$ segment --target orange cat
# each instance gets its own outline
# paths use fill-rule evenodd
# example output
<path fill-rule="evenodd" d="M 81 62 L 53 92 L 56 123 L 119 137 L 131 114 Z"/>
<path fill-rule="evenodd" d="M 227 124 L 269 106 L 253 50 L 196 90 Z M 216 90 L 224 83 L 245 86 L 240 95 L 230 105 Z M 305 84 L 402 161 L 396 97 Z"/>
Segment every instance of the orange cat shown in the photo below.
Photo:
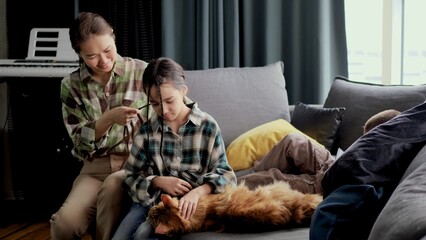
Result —
<path fill-rule="evenodd" d="M 281 228 L 287 228 L 292 226 L 308 224 L 315 209 L 322 200 L 322 196 L 317 194 L 304 194 L 298 191 L 291 189 L 288 183 L 282 181 L 278 181 L 270 185 L 260 186 L 253 190 L 250 190 L 242 183 L 235 187 L 231 186 L 226 187 L 224 192 L 219 194 L 210 194 L 200 199 L 198 205 L 197 209 L 193 216 L 188 220 L 181 218 L 178 209 L 178 198 L 173 198 L 166 194 L 161 195 L 162 202 L 153 207 L 149 212 L 148 219 L 155 228 L 157 234 L 172 236 L 193 232 L 205 231 L 254 232 L 266 231 Z"/>

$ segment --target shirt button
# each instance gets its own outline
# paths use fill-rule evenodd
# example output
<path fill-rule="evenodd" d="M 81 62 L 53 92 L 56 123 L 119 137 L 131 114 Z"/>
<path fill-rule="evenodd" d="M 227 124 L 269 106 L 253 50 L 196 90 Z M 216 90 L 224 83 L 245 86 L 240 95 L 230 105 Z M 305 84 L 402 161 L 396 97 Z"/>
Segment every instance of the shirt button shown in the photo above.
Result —
<path fill-rule="evenodd" d="M 177 171 L 173 171 L 172 174 L 172 175 L 177 176 Z"/>
<path fill-rule="evenodd" d="M 109 97 L 110 93 L 108 92 L 105 93 L 106 97 Z"/>
<path fill-rule="evenodd" d="M 177 157 L 177 160 L 180 161 L 181 159 L 181 157 Z"/>

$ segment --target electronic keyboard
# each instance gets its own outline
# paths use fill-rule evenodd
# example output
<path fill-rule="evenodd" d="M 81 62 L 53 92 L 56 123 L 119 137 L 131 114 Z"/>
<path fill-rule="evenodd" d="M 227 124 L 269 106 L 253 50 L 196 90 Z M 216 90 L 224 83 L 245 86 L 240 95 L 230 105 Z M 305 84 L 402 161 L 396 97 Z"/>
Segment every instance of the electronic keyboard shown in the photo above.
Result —
<path fill-rule="evenodd" d="M 58 77 L 62 78 L 75 70 L 79 67 L 78 57 L 72 48 L 69 38 L 69 28 L 33 28 L 30 33 L 30 37 L 27 57 L 24 59 L 0 59 L 0 77 L 45 77 L 49 78 Z"/>

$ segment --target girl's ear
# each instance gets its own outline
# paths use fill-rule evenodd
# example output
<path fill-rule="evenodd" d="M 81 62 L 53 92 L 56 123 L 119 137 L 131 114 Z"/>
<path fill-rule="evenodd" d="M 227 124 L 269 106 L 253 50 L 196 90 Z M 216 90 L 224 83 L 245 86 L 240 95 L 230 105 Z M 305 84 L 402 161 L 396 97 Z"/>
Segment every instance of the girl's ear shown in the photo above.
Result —
<path fill-rule="evenodd" d="M 182 90 L 183 92 L 183 96 L 187 96 L 188 90 L 188 86 L 187 88 L 186 84 Z"/>

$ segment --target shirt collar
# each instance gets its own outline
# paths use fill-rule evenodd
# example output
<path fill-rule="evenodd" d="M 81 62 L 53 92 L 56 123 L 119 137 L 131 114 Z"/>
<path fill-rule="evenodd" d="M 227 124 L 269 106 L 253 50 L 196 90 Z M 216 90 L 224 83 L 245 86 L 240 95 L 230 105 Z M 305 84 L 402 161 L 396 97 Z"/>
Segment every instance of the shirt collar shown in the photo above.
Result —
<path fill-rule="evenodd" d="M 185 124 L 191 123 L 196 126 L 200 125 L 202 121 L 203 115 L 202 111 L 198 108 L 197 103 L 193 101 L 186 97 L 184 99 L 185 104 L 190 108 L 191 108 L 191 111 L 188 118 L 188 122 Z M 154 133 L 161 131 L 161 125 L 159 119 L 158 121 L 159 117 L 155 112 L 150 123 Z"/>

